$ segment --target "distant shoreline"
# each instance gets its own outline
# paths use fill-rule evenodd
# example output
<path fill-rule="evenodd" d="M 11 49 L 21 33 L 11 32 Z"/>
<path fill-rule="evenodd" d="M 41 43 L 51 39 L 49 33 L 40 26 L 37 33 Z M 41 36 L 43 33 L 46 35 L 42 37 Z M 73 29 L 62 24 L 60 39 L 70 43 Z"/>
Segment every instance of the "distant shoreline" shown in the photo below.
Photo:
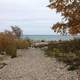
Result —
<path fill-rule="evenodd" d="M 68 36 L 70 35 L 65 36 L 61 35 L 23 35 L 22 38 L 25 39 L 30 39 L 36 41 L 36 40 L 40 40 L 41 42 L 41 40 L 48 41 L 55 41 L 64 40 L 68 40 L 73 39 L 73 36 Z"/>

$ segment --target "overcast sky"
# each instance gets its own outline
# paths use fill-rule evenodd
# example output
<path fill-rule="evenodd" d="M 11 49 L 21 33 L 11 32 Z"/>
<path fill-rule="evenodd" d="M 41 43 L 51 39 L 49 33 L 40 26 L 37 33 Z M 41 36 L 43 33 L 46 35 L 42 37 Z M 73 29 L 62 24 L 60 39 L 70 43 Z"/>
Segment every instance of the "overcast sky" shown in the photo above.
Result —
<path fill-rule="evenodd" d="M 55 14 L 57 13 L 53 10 L 51 10 L 47 7 L 46 7 L 49 3 L 49 1 L 47 0 L 0 0 L 0 31 L 4 31 L 6 29 L 10 29 L 10 26 L 13 25 L 17 25 L 23 30 L 24 34 L 47 34 L 45 35 L 50 34 L 55 34 L 51 29 L 52 24 L 56 23 L 56 22 L 61 20 L 61 18 L 59 14 Z"/>

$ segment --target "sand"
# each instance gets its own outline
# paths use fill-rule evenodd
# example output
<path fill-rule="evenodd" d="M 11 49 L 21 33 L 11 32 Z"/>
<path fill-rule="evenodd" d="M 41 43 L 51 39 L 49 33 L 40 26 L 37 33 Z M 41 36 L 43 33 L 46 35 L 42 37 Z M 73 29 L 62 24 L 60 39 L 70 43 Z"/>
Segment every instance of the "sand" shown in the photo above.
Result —
<path fill-rule="evenodd" d="M 57 61 L 55 58 L 51 58 L 47 57 L 44 55 L 44 51 L 41 50 L 37 48 L 38 49 L 34 48 L 30 48 L 26 50 L 18 50 L 18 57 L 14 58 L 15 59 L 10 59 L 6 61 L 7 65 L 3 68 L 0 70 L 0 80 L 77 80 L 77 75 L 75 71 L 67 71 L 67 67 L 66 69 L 65 64 L 62 63 Z"/>

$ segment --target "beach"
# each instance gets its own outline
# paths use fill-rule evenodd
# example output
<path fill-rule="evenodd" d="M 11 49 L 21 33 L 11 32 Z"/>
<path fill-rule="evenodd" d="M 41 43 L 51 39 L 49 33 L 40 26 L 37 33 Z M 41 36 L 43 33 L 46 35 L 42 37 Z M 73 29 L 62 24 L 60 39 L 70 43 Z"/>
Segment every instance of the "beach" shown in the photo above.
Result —
<path fill-rule="evenodd" d="M 76 71 L 67 71 L 67 67 L 63 63 L 58 61 L 54 58 L 47 57 L 44 55 L 44 51 L 38 48 L 28 48 L 30 49 L 25 49 L 21 50 L 23 49 L 17 51 L 18 55 L 16 58 L 12 59 L 10 59 L 10 58 L 5 61 L 4 59 L 3 63 L 4 62 L 8 65 L 6 65 L 1 69 L 0 70 L 0 80 L 77 80 L 77 75 Z"/>
<path fill-rule="evenodd" d="M 0 80 L 80 80 L 80 0 L 31 0 L 0 0 L 0 46 Z"/>

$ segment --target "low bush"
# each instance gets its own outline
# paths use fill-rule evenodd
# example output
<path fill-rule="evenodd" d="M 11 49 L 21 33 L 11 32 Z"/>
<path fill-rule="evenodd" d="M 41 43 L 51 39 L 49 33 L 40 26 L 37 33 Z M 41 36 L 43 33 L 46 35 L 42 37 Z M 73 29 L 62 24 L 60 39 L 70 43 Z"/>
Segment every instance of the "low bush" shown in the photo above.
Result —
<path fill-rule="evenodd" d="M 57 60 L 65 62 L 67 65 L 70 65 L 69 70 L 71 69 L 72 70 L 78 68 L 80 65 L 80 39 L 73 39 L 75 40 L 65 41 L 59 41 L 61 42 L 57 41 L 59 42 L 53 42 L 55 41 L 51 42 L 53 41 L 49 42 L 48 47 L 48 48 L 45 53 L 45 55 L 52 57 L 58 58 L 57 59 Z"/>
<path fill-rule="evenodd" d="M 17 49 L 26 49 L 31 45 L 30 42 L 31 41 L 21 39 L 17 39 L 16 42 Z"/>
<path fill-rule="evenodd" d="M 0 53 L 5 52 L 6 52 L 6 54 L 10 55 L 12 57 L 16 57 L 16 53 L 17 55 L 16 51 L 17 49 L 16 48 L 15 39 L 13 35 L 8 33 L 7 33 L 3 32 L 5 33 L 0 33 Z"/>
<path fill-rule="evenodd" d="M 0 55 L 4 55 L 5 54 L 9 55 L 13 58 L 17 56 L 17 49 L 24 49 L 28 48 L 31 44 L 31 41 L 29 39 L 25 40 L 24 40 L 20 38 L 22 33 L 22 31 L 19 27 L 15 26 L 16 27 L 12 26 L 11 27 L 12 31 L 5 30 L 5 32 L 0 32 Z"/>
<path fill-rule="evenodd" d="M 16 38 L 15 37 L 12 33 L 10 33 L 6 32 L 8 33 L 4 32 L 2 33 L 0 33 L 0 54 L 3 54 L 4 51 L 7 55 L 9 55 L 13 58 L 17 56 L 17 49 L 24 49 L 28 48 L 31 44 L 29 40 L 18 39 Z"/>
<path fill-rule="evenodd" d="M 13 58 L 17 56 L 17 50 L 15 46 L 9 45 L 11 46 L 7 46 L 6 51 L 7 54 L 11 56 L 11 58 Z"/>

